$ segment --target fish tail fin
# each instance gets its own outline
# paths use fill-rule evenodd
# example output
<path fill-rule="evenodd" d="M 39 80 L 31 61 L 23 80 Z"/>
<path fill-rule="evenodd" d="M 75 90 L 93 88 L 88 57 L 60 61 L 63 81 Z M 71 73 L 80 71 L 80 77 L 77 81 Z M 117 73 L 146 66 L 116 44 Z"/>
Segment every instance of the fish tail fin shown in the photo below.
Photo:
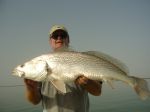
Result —
<path fill-rule="evenodd" d="M 146 80 L 145 80 L 141 78 L 133 77 L 131 78 L 135 79 L 136 83 L 135 82 L 134 88 L 136 92 L 140 97 L 143 101 L 144 100 L 148 98 L 149 96 L 150 98 L 150 92 L 148 88 L 148 84 L 147 84 Z"/>

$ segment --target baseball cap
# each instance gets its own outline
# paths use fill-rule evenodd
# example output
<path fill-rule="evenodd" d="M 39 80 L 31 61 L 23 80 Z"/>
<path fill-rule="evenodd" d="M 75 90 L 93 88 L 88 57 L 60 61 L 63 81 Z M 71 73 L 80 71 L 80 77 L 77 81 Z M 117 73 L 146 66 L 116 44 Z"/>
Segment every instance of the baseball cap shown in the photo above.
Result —
<path fill-rule="evenodd" d="M 52 27 L 49 32 L 49 37 L 51 37 L 54 32 L 58 30 L 62 30 L 66 32 L 68 35 L 68 32 L 66 28 L 64 26 L 60 25 L 56 25 L 52 26 Z"/>

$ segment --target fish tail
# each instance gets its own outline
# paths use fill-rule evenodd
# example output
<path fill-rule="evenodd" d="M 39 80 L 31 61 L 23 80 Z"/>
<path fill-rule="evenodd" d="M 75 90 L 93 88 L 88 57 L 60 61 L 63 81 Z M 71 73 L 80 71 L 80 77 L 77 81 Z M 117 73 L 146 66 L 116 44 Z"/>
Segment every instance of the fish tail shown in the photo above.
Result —
<path fill-rule="evenodd" d="M 150 92 L 148 88 L 148 84 L 147 84 L 146 80 L 142 79 L 143 78 L 132 77 L 135 81 L 134 88 L 136 92 L 140 97 L 143 101 L 144 100 L 148 98 L 149 96 L 150 98 Z"/>

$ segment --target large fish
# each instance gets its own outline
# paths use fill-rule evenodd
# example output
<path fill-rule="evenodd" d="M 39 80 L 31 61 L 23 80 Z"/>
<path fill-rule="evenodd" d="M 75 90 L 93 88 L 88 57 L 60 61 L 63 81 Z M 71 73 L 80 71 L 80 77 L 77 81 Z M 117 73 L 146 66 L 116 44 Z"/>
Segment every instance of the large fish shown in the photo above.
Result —
<path fill-rule="evenodd" d="M 148 89 L 147 83 L 144 79 L 128 75 L 128 71 L 125 66 L 121 62 L 114 58 L 104 54 L 95 51 L 81 52 L 68 51 L 65 51 L 61 52 L 54 52 L 37 57 L 23 64 L 16 67 L 13 71 L 13 75 L 14 75 L 25 78 L 30 79 L 37 81 L 42 81 L 49 80 L 57 89 L 63 93 L 67 93 L 65 85 L 68 82 L 76 80 L 76 78 L 80 76 L 81 75 L 83 75 L 88 78 L 94 80 L 100 80 L 104 82 L 108 82 L 110 84 L 115 80 L 121 81 L 126 83 L 132 87 L 133 87 L 136 92 L 140 97 L 142 99 L 146 99 L 150 96 L 150 92 Z"/>

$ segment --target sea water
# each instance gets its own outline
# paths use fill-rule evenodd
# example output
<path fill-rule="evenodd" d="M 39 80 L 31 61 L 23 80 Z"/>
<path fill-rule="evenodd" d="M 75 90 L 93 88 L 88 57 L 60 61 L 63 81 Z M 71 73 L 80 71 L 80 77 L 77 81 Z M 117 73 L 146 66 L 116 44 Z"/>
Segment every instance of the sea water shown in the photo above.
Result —
<path fill-rule="evenodd" d="M 91 96 L 90 94 L 90 101 L 91 103 L 90 112 L 150 112 L 150 98 L 146 100 L 141 100 L 138 95 L 137 95 L 133 89 L 126 85 L 122 86 L 120 86 L 121 83 L 118 84 L 120 85 L 112 89 L 108 87 L 106 88 L 103 87 L 102 95 L 99 97 Z"/>
<path fill-rule="evenodd" d="M 95 96 L 89 95 L 90 101 L 90 112 L 150 112 L 150 99 L 144 101 L 139 98 L 135 92 L 129 85 L 120 83 L 115 83 L 114 85 L 114 89 L 113 89 L 109 86 L 107 84 L 103 84 L 102 92 L 101 96 Z M 31 104 L 26 100 L 25 93 L 25 87 L 23 86 L 20 86 L 16 87 L 1 87 L 0 90 L 0 112 L 42 112 L 42 108 L 41 104 L 36 105 L 36 106 Z"/>

